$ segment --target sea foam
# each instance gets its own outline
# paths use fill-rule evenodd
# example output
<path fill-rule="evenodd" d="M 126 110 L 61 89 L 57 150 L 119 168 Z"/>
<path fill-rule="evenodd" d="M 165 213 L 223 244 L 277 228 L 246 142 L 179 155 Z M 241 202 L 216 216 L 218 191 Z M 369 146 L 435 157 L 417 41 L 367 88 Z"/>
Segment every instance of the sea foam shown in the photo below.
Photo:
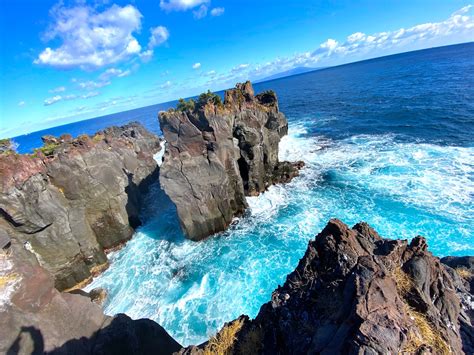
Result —
<path fill-rule="evenodd" d="M 125 312 L 133 318 L 148 317 L 158 322 L 183 345 L 200 343 L 216 332 L 226 322 L 244 313 L 254 318 L 262 304 L 270 300 L 271 293 L 295 267 L 305 251 L 308 241 L 323 228 L 328 219 L 336 217 L 349 224 L 354 224 L 362 220 L 367 221 L 385 238 L 411 238 L 419 234 L 427 237 L 431 250 L 438 255 L 474 254 L 473 185 L 474 149 L 413 143 L 400 143 L 391 135 L 355 136 L 337 141 L 309 135 L 304 125 L 293 125 L 280 144 L 280 160 L 305 160 L 306 166 L 299 177 L 286 185 L 271 186 L 263 195 L 248 198 L 249 212 L 227 231 L 211 237 L 201 242 L 194 242 L 184 239 L 179 227 L 174 207 L 161 190 L 156 187 L 145 214 L 147 221 L 121 251 L 111 256 L 111 267 L 86 288 L 103 287 L 110 293 L 105 305 L 106 314 Z"/>

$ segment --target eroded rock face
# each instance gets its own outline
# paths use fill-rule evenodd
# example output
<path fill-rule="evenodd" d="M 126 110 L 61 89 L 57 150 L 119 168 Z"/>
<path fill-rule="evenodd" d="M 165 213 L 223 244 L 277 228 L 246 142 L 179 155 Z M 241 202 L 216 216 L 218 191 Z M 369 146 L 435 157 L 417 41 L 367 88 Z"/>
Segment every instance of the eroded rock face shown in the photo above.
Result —
<path fill-rule="evenodd" d="M 22 254 L 26 252 L 21 244 L 14 240 L 7 256 L 0 254 L 0 276 L 3 282 L 2 295 L 0 302 L 0 354 L 41 354 L 45 353 L 60 354 L 170 354 L 179 350 L 181 346 L 158 324 L 148 319 L 133 320 L 122 313 L 112 317 L 104 315 L 100 307 L 88 297 L 80 294 L 62 293 L 55 289 L 53 277 L 34 260 L 27 261 Z"/>
<path fill-rule="evenodd" d="M 409 353 L 472 353 L 472 321 L 468 313 L 468 302 L 461 303 L 460 296 L 469 292 L 453 274 L 453 270 L 445 266 L 429 252 L 424 237 L 415 237 L 409 245 L 406 241 L 383 239 L 365 223 L 358 224 L 351 229 L 338 220 L 331 220 L 322 232 L 309 245 L 307 251 L 294 272 L 289 275 L 284 285 L 273 291 L 271 302 L 263 305 L 256 319 L 246 322 L 238 334 L 231 353 L 245 353 L 251 349 L 253 353 L 274 354 L 302 354 L 311 353 L 334 354 L 392 354 L 404 352 Z"/>
<path fill-rule="evenodd" d="M 158 180 L 158 167 L 152 156 L 161 148 L 159 138 L 146 131 L 141 125 L 135 123 L 120 127 L 108 128 L 92 137 L 81 136 L 74 140 L 66 136 L 56 139 L 45 137 L 45 147 L 34 155 L 0 154 L 0 227 L 9 237 L 22 243 L 32 253 L 24 254 L 37 259 L 41 265 L 54 275 L 56 287 L 61 290 L 71 287 L 89 277 L 97 267 L 107 262 L 104 250 L 124 242 L 132 236 L 134 228 L 140 224 L 139 211 L 143 194 L 151 182 Z"/>
<path fill-rule="evenodd" d="M 303 163 L 278 162 L 278 147 L 281 137 L 287 133 L 288 125 L 286 118 L 279 110 L 275 92 L 266 92 L 255 96 L 251 83 L 237 84 L 235 89 L 226 91 L 224 103 L 211 94 L 206 101 L 200 100 L 196 105 L 160 113 L 159 117 L 160 125 L 167 143 L 160 175 L 161 186 L 177 207 L 178 215 L 185 235 L 191 239 L 198 240 L 225 229 L 231 222 L 233 217 L 241 215 L 247 207 L 245 195 L 255 195 L 265 190 L 271 184 L 288 181 L 297 174 Z"/>

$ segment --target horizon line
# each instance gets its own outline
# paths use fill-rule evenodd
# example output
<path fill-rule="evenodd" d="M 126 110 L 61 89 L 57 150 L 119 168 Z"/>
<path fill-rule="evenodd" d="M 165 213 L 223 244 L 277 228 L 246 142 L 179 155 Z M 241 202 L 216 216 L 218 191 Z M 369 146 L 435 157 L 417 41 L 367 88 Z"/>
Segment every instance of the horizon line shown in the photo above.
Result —
<path fill-rule="evenodd" d="M 295 67 L 288 70 L 289 71 L 298 68 L 307 68 L 311 70 L 301 73 L 292 74 L 277 78 L 258 80 L 256 81 L 248 79 L 247 80 L 252 82 L 253 85 L 257 85 L 274 81 L 310 74 L 319 71 L 323 71 L 350 65 L 362 63 L 410 53 L 433 50 L 433 49 L 465 45 L 474 44 L 473 40 L 468 42 L 463 42 L 446 45 L 413 50 L 409 51 L 396 53 L 349 62 L 332 66 L 318 68 L 306 67 Z M 7 136 L 3 137 L 0 134 L 0 139 L 9 139 L 13 140 L 16 138 L 25 136 L 47 130 L 76 123 L 89 121 L 114 115 L 121 113 L 125 113 L 150 107 L 155 106 L 168 104 L 177 101 L 183 97 L 180 97 L 175 99 L 144 106 L 137 107 L 111 113 L 104 115 L 87 118 L 51 126 L 34 131 L 29 132 L 10 137 Z M 230 89 L 232 87 L 228 87 L 218 90 L 212 92 L 216 93 L 220 93 Z M 183 98 L 186 100 L 197 97 L 200 93 L 194 95 Z M 278 75 L 279 73 L 276 73 L 272 75 Z M 284 73 L 284 71 L 280 73 Z"/>

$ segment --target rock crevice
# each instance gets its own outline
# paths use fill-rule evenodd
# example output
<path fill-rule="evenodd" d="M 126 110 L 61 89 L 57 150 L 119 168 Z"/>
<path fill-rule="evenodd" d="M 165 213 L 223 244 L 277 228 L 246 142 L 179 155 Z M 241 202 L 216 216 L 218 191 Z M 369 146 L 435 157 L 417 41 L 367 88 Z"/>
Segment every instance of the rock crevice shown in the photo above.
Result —
<path fill-rule="evenodd" d="M 60 290 L 67 289 L 90 277 L 93 270 L 107 262 L 104 249 L 112 248 L 130 239 L 134 230 L 140 223 L 139 212 L 144 194 L 151 183 L 158 180 L 159 169 L 152 155 L 161 149 L 159 137 L 151 134 L 136 122 L 125 126 L 108 128 L 91 137 L 84 135 L 74 139 L 67 134 L 57 138 L 50 136 L 43 137 L 44 146 L 31 155 L 22 155 L 11 152 L 0 154 L 0 227 L 10 238 L 15 239 L 26 245 L 33 253 L 28 254 L 54 275 L 56 287 Z"/>
<path fill-rule="evenodd" d="M 159 113 L 160 125 L 167 143 L 160 175 L 161 186 L 176 206 L 181 225 L 185 235 L 194 240 L 200 240 L 214 233 L 225 230 L 235 216 L 242 215 L 247 207 L 245 196 L 256 195 L 264 191 L 272 184 L 280 182 L 288 182 L 292 177 L 296 176 L 303 163 L 278 162 L 278 148 L 281 137 L 287 134 L 288 123 L 284 114 L 279 111 L 276 95 L 271 91 L 255 95 L 250 81 L 225 91 L 223 104 L 217 95 L 210 93 L 202 94 L 198 101 L 180 102 L 177 109 Z"/>

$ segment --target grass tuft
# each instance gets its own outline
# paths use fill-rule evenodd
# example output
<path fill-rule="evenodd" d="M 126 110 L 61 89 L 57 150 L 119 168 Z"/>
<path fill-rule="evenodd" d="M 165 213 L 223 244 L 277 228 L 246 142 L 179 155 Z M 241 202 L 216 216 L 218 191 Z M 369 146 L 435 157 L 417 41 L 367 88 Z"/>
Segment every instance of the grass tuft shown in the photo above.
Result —
<path fill-rule="evenodd" d="M 13 274 L 1 275 L 0 278 L 0 288 L 4 288 L 5 287 L 10 283 L 19 279 L 19 276 L 16 274 L 11 273 Z"/>
<path fill-rule="evenodd" d="M 450 348 L 439 332 L 426 316 L 426 315 L 417 311 L 408 305 L 406 298 L 411 290 L 415 288 L 413 280 L 401 268 L 397 268 L 394 272 L 394 276 L 398 290 L 401 295 L 405 305 L 407 315 L 414 321 L 415 329 L 410 329 L 407 339 L 407 343 L 401 353 L 404 354 L 409 354 L 418 353 L 422 346 L 427 346 L 434 350 L 438 354 L 451 354 Z"/>
<path fill-rule="evenodd" d="M 469 270 L 463 267 L 460 267 L 455 269 L 459 276 L 464 279 L 469 281 L 473 276 L 472 272 Z"/>
<path fill-rule="evenodd" d="M 239 319 L 228 324 L 218 333 L 208 341 L 208 343 L 204 349 L 204 355 L 227 355 L 232 353 L 233 346 L 236 339 L 237 334 L 243 326 L 243 320 Z"/>

